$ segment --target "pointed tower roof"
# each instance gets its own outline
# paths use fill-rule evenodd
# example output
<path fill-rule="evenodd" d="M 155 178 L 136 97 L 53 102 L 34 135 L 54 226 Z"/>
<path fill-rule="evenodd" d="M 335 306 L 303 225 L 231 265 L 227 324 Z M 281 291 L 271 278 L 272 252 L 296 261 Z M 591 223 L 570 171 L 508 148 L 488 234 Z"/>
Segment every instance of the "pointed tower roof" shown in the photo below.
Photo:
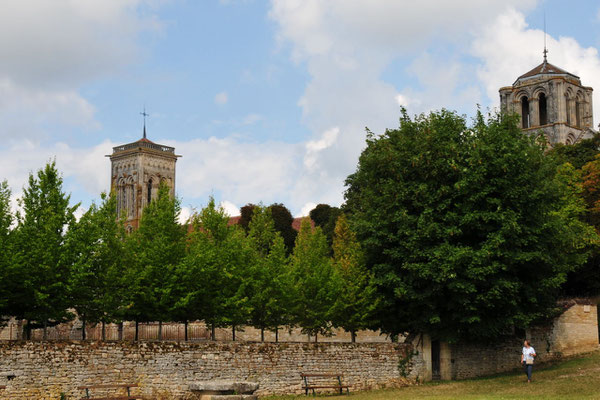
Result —
<path fill-rule="evenodd" d="M 569 77 L 580 81 L 579 77 L 547 62 L 546 56 L 544 56 L 544 60 L 542 63 L 526 73 L 518 77 L 514 84 L 515 85 L 525 80 L 536 77 L 546 75 L 552 75 Z"/>

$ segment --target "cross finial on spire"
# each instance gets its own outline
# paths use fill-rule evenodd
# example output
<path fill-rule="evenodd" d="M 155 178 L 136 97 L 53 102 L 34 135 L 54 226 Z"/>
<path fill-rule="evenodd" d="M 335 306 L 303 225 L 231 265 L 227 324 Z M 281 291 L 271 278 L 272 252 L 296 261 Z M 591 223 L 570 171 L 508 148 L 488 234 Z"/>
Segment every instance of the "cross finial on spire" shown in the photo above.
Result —
<path fill-rule="evenodd" d="M 548 63 L 547 62 L 547 54 L 548 52 L 546 42 L 546 35 L 547 37 L 546 28 L 546 14 L 544 9 L 544 52 L 543 50 L 544 58 L 544 64 Z"/>
<path fill-rule="evenodd" d="M 143 110 L 144 111 L 139 114 L 142 115 L 143 115 L 143 138 L 146 139 L 146 117 L 150 115 L 145 112 L 145 105 Z"/>

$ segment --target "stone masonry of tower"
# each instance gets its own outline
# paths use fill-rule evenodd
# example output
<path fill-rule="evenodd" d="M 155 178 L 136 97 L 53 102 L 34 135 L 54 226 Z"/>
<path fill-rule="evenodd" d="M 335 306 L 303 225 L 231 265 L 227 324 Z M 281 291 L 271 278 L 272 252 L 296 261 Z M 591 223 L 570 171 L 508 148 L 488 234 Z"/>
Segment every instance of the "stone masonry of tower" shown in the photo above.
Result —
<path fill-rule="evenodd" d="M 135 142 L 114 147 L 112 154 L 107 156 L 111 161 L 111 189 L 116 195 L 118 215 L 126 221 L 127 230 L 137 229 L 144 208 L 157 196 L 159 185 L 164 182 L 170 189 L 171 195 L 175 195 L 175 182 L 176 162 L 179 155 L 176 155 L 173 147 L 157 144 L 147 139 L 144 134 L 145 137 Z"/>
<path fill-rule="evenodd" d="M 592 88 L 582 85 L 580 78 L 549 63 L 545 56 L 543 63 L 518 78 L 511 86 L 503 87 L 499 90 L 501 108 L 503 112 L 517 113 L 521 118 L 521 125 L 524 132 L 530 134 L 538 134 L 541 130 L 551 146 L 558 143 L 565 144 L 573 144 L 583 139 L 591 138 L 594 134 L 593 125 Z"/>

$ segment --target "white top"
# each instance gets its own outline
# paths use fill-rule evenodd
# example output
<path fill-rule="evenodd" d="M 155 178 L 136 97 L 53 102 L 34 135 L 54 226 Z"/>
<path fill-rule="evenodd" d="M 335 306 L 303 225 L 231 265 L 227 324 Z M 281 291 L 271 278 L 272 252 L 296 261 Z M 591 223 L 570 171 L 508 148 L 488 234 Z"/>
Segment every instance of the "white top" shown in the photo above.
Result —
<path fill-rule="evenodd" d="M 535 354 L 535 351 L 533 347 L 531 345 L 529 348 L 525 347 L 523 347 L 522 352 L 523 356 L 523 360 L 525 361 L 529 359 L 533 360 L 533 355 L 531 354 Z"/>

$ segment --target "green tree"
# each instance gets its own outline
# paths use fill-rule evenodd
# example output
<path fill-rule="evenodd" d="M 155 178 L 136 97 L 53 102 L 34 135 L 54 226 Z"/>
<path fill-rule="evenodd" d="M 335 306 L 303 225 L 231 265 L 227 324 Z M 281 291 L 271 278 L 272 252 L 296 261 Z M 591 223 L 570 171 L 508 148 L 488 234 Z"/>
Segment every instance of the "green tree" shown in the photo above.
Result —
<path fill-rule="evenodd" d="M 221 207 L 217 208 L 212 197 L 208 205 L 192 218 L 193 229 L 188 239 L 188 252 L 178 267 L 176 275 L 180 294 L 173 310 L 180 320 L 204 320 L 211 328 L 213 341 L 216 327 L 234 326 L 234 331 L 236 326 L 242 325 L 248 321 L 250 310 L 248 302 L 246 280 L 251 259 L 251 255 L 243 230 L 236 225 L 230 226 L 228 216 Z"/>
<path fill-rule="evenodd" d="M 159 340 L 162 335 L 162 321 L 168 321 L 172 319 L 171 312 L 176 300 L 175 289 L 175 269 L 185 255 L 185 244 L 186 226 L 179 225 L 180 203 L 178 199 L 170 195 L 170 189 L 164 184 L 160 184 L 157 197 L 144 209 L 138 229 L 129 235 L 126 251 L 127 272 L 124 276 L 125 282 L 129 284 L 128 296 L 130 304 L 127 313 L 128 317 L 140 322 L 159 321 Z"/>
<path fill-rule="evenodd" d="M 28 337 L 31 328 L 43 327 L 45 336 L 47 327 L 72 319 L 73 315 L 68 310 L 71 305 L 69 286 L 70 269 L 69 258 L 65 253 L 64 243 L 65 233 L 75 222 L 74 212 L 79 205 L 69 206 L 70 196 L 61 191 L 63 181 L 53 160 L 34 175 L 30 173 L 28 183 L 19 202 L 23 212 L 17 214 L 17 226 L 15 232 L 15 241 L 12 279 L 20 286 L 14 291 L 12 312 L 17 319 L 27 319 L 26 333 Z"/>
<path fill-rule="evenodd" d="M 309 218 L 303 218 L 296 242 L 290 261 L 291 277 L 291 291 L 293 295 L 294 302 L 291 308 L 294 323 L 302 328 L 302 331 L 314 337 L 316 342 L 318 334 L 327 335 L 331 334 L 331 311 L 336 298 L 338 285 L 336 281 L 334 272 L 329 254 L 329 250 L 326 239 L 320 228 L 312 228 Z"/>
<path fill-rule="evenodd" d="M 72 305 L 82 322 L 82 334 L 84 341 L 86 337 L 86 323 L 102 323 L 103 340 L 105 332 L 104 328 L 105 324 L 120 320 L 125 304 L 124 296 L 128 287 L 121 278 L 124 268 L 124 254 L 125 231 L 122 223 L 117 220 L 116 207 L 116 196 L 103 193 L 101 197 L 102 203 L 99 207 L 93 204 L 74 226 L 67 232 L 65 245 L 68 254 L 72 255 L 72 272 L 70 278 Z"/>
<path fill-rule="evenodd" d="M 0 327 L 5 323 L 5 317 L 12 315 L 10 304 L 11 304 L 10 298 L 13 292 L 11 285 L 10 270 L 12 263 L 11 257 L 12 251 L 12 231 L 11 227 L 13 223 L 13 214 L 11 210 L 10 200 L 11 192 L 6 180 L 0 183 Z"/>
<path fill-rule="evenodd" d="M 571 145 L 557 144 L 550 150 L 549 155 L 557 158 L 558 162 L 562 164 L 567 162 L 573 165 L 576 169 L 580 169 L 589 162 L 593 161 L 600 152 L 600 134 L 595 134 L 592 138 L 583 140 Z"/>
<path fill-rule="evenodd" d="M 574 192 L 556 176 L 557 167 L 552 158 L 544 156 L 544 148 L 521 132 L 515 116 L 506 115 L 491 117 L 486 121 L 480 113 L 472 129 L 468 128 L 463 117 L 444 110 L 411 120 L 404 112 L 398 129 L 390 130 L 379 136 L 369 133 L 366 148 L 361 155 L 357 171 L 347 178 L 346 207 L 351 214 L 352 225 L 365 251 L 368 266 L 374 273 L 378 287 L 383 296 L 381 325 L 384 330 L 393 334 L 404 332 L 427 332 L 436 338 L 452 341 L 463 339 L 491 339 L 510 331 L 513 326 L 526 327 L 535 321 L 554 315 L 558 293 L 568 272 L 582 263 L 587 256 L 586 245 L 594 239 L 580 236 L 583 228 L 578 219 L 581 209 L 572 207 Z"/>
<path fill-rule="evenodd" d="M 245 232 L 248 232 L 249 228 L 249 224 L 252 218 L 254 209 L 258 206 L 251 203 L 250 203 L 240 208 L 240 217 L 238 221 L 238 225 L 239 225 L 243 228 Z"/>
<path fill-rule="evenodd" d="M 333 207 L 326 204 L 318 204 L 314 209 L 310 211 L 309 216 L 314 221 L 315 225 L 321 228 L 326 236 L 329 244 L 331 247 L 333 244 L 333 240 L 336 223 L 338 218 L 341 214 L 341 210 L 337 207 Z"/>
<path fill-rule="evenodd" d="M 297 234 L 293 227 L 293 223 L 294 219 L 290 211 L 283 204 L 275 203 L 269 206 L 269 208 L 275 225 L 275 229 L 279 232 L 283 239 L 289 256 L 293 250 Z"/>
<path fill-rule="evenodd" d="M 373 317 L 378 306 L 379 302 L 372 276 L 366 267 L 362 250 L 354 232 L 350 228 L 346 216 L 342 214 L 338 219 L 335 228 L 335 235 L 333 239 L 333 248 L 334 256 L 333 263 L 339 286 L 332 312 L 332 321 L 334 326 L 342 328 L 351 334 L 352 342 L 356 341 L 356 332 L 373 326 Z"/>
<path fill-rule="evenodd" d="M 249 295 L 249 300 L 251 308 L 250 323 L 261 330 L 261 341 L 264 341 L 264 329 L 274 330 L 277 338 L 278 329 L 289 322 L 288 307 L 288 283 L 289 275 L 287 265 L 286 249 L 283 240 L 280 235 L 275 229 L 273 220 L 269 209 L 261 206 L 255 206 L 252 219 L 249 225 L 249 232 L 248 237 L 253 253 L 250 277 L 248 281 Z"/>

